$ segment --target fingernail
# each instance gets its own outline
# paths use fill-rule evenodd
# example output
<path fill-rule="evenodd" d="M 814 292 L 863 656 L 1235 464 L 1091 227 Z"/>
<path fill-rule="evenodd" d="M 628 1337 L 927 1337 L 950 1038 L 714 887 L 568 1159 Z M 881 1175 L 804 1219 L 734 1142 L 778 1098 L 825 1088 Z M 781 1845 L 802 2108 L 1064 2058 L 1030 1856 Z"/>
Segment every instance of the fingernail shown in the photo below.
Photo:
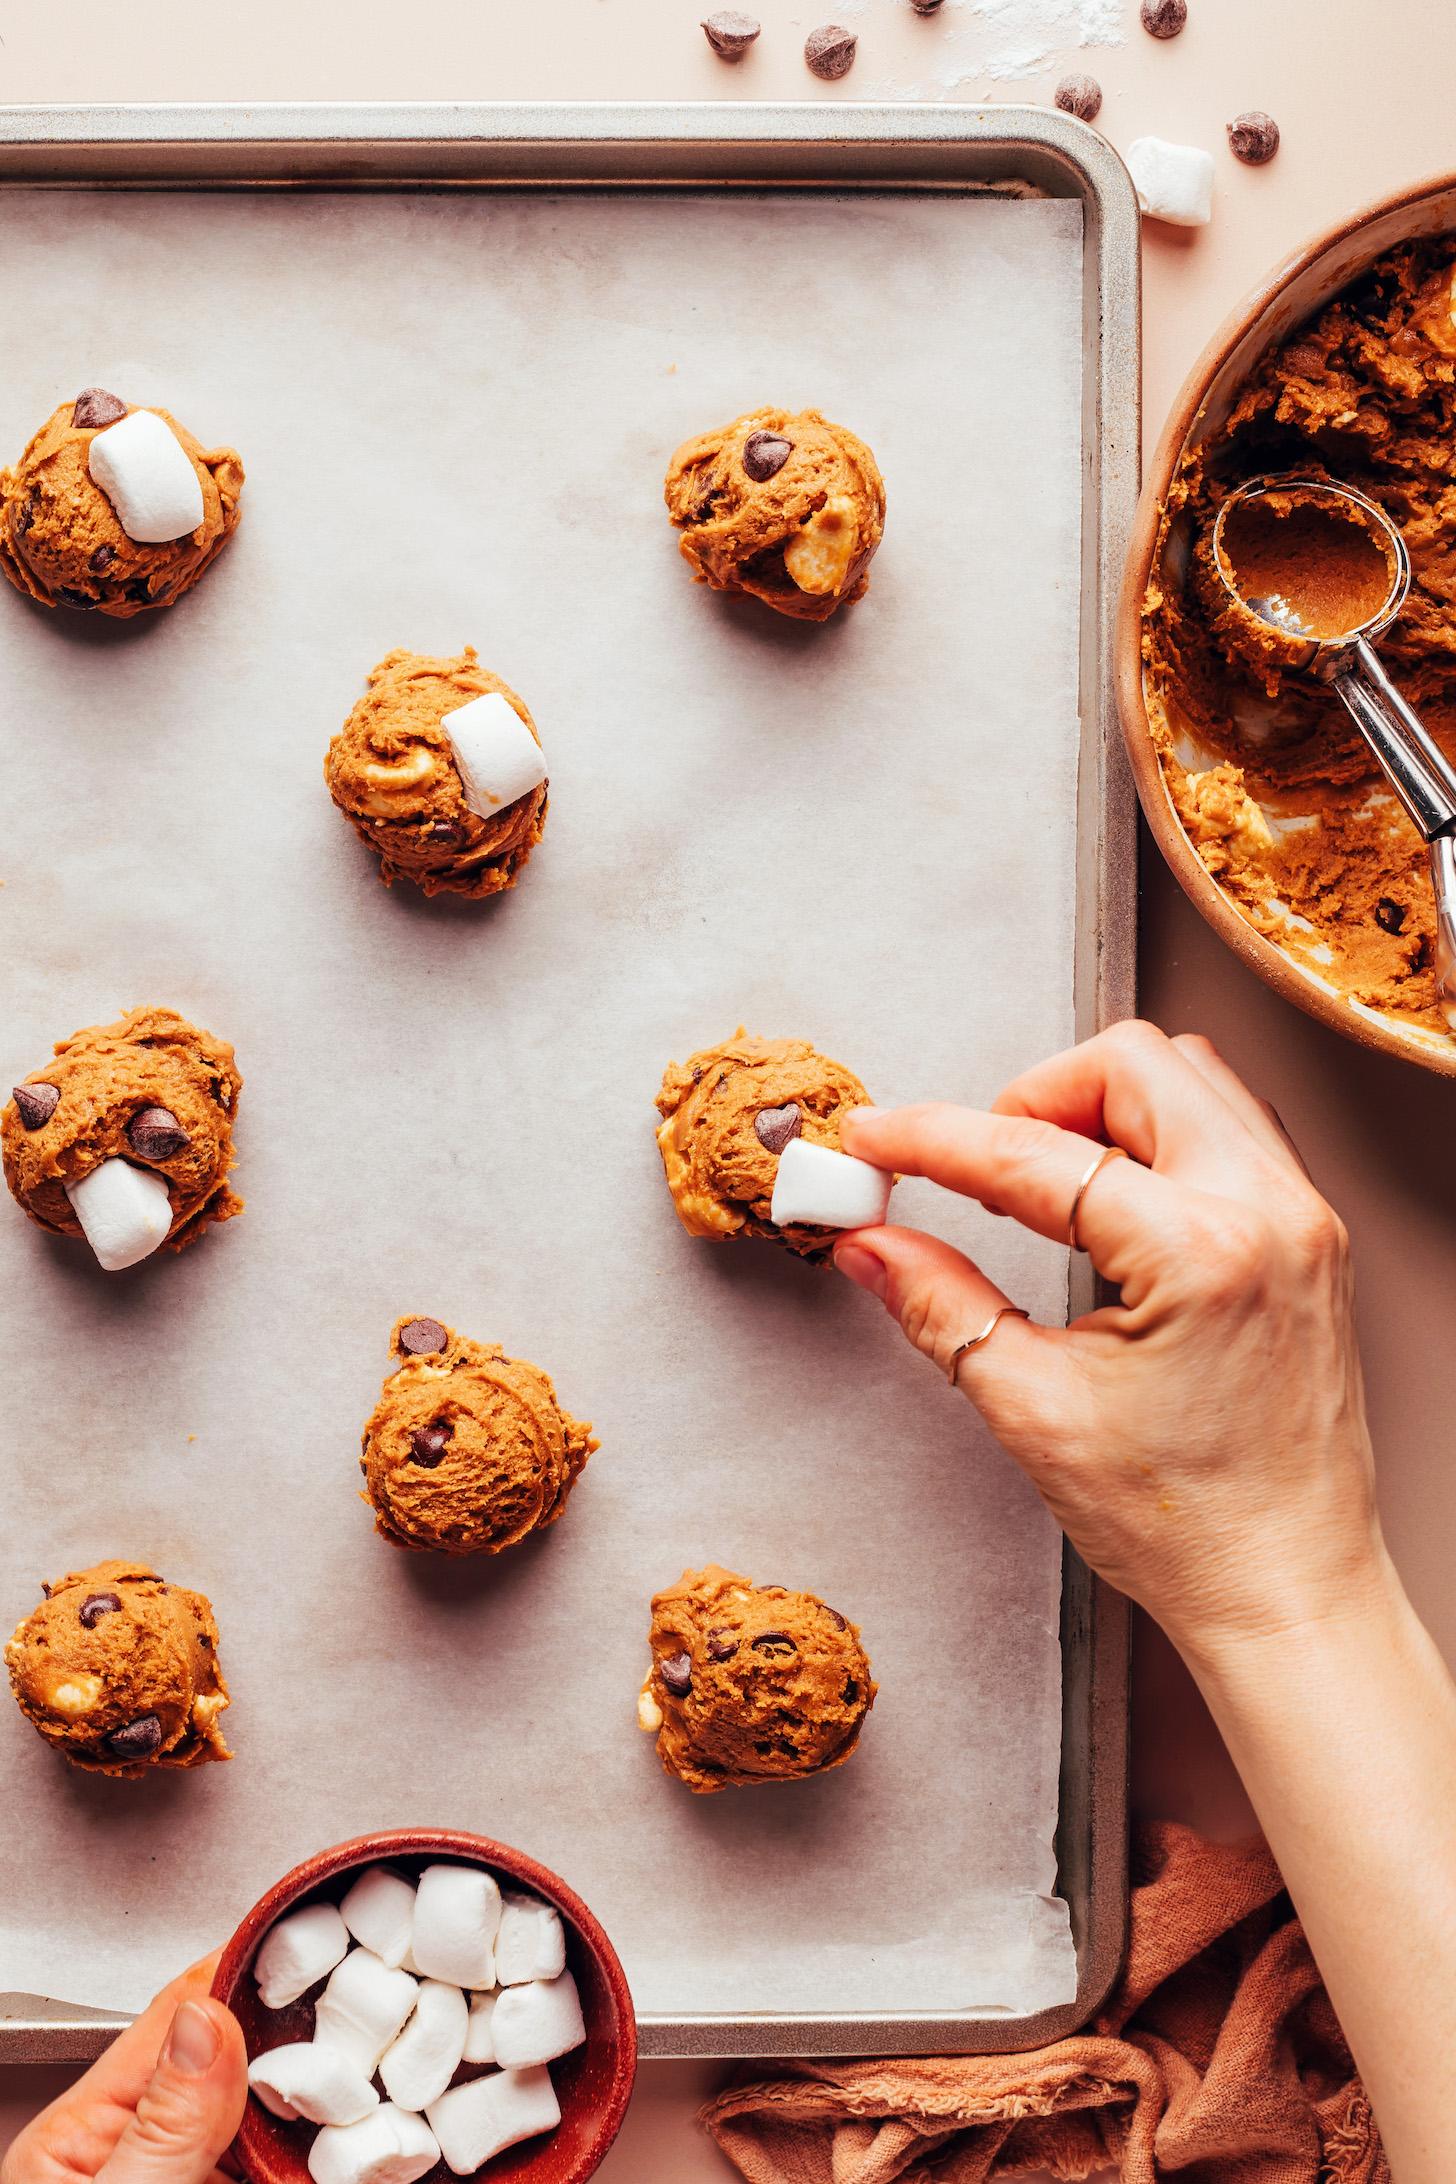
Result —
<path fill-rule="evenodd" d="M 883 1261 L 862 1246 L 846 1243 L 833 1253 L 835 1267 L 856 1285 L 883 1299 L 886 1286 L 886 1268 Z"/>
<path fill-rule="evenodd" d="M 205 2075 L 217 2058 L 220 2048 L 220 2034 L 210 2014 L 196 2002 L 188 2001 L 180 2005 L 174 2017 L 167 2041 L 164 2060 L 183 2076 L 199 2077 Z"/>

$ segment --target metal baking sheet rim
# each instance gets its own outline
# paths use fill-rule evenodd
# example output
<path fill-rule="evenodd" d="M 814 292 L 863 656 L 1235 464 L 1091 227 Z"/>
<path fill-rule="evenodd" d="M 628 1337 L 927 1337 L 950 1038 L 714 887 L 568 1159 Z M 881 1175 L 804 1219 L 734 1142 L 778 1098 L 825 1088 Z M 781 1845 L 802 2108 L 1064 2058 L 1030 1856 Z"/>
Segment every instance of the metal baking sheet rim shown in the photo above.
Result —
<path fill-rule="evenodd" d="M 1074 996 L 1079 1036 L 1131 1012 L 1135 998 L 1135 805 L 1110 685 L 1111 627 L 1138 484 L 1140 425 L 1139 227 L 1135 195 L 1119 158 L 1099 135 L 1059 112 L 1034 107 L 846 104 L 297 104 L 0 108 L 0 185 L 69 187 L 752 186 L 1009 189 L 1081 199 L 1085 217 L 1084 553 L 1078 903 Z M 1078 1992 L 1072 2004 L 1027 2016 L 706 2016 L 641 2020 L 641 2052 L 646 2058 L 1022 2051 L 1055 2041 L 1085 2022 L 1109 1990 L 1122 1958 L 1127 1926 L 1128 1607 L 1066 1548 L 1062 1608 L 1063 1728 L 1057 1886 L 1069 1905 L 1077 1952 Z M 15 1994 L 0 1996 L 0 2062 L 61 2063 L 90 2060 L 127 2020 L 117 2015 Z M 1072 1263 L 1069 1304 L 1074 1314 L 1092 1303 L 1091 1270 Z"/>

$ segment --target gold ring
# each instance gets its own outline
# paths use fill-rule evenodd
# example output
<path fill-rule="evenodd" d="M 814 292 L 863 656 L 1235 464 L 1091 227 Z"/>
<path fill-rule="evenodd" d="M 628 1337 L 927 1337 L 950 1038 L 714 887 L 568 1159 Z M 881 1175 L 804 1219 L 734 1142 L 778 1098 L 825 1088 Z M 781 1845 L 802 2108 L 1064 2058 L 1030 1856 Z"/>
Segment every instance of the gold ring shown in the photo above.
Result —
<path fill-rule="evenodd" d="M 978 1333 L 960 1344 L 953 1353 L 947 1367 L 947 1376 L 952 1385 L 956 1384 L 959 1363 L 963 1356 L 977 1349 L 988 1342 L 1002 1319 L 1010 1315 L 1027 1321 L 1030 1316 L 1028 1312 L 1012 1305 L 1007 1304 L 998 1308 Z"/>
<path fill-rule="evenodd" d="M 1124 1148 L 1115 1144 L 1101 1150 L 1087 1168 L 1076 1189 L 1071 1207 L 1068 1224 L 1068 1247 L 1074 1251 L 1083 1248 L 1078 1244 L 1077 1229 L 1078 1215 L 1087 1192 L 1102 1169 L 1115 1158 L 1128 1157 Z"/>

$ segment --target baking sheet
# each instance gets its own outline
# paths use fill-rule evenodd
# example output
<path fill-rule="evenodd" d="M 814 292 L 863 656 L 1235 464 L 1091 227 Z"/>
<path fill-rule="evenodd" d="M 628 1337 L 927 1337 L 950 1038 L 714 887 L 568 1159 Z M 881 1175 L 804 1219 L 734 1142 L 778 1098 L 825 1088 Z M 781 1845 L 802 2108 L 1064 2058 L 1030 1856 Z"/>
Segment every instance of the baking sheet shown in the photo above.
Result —
<path fill-rule="evenodd" d="M 157 623 L 117 627 L 0 604 L 6 683 L 5 1046 L 17 1076 L 74 1025 L 164 999 L 235 1040 L 245 1077 L 238 1178 L 250 1211 L 190 1254 L 109 1279 L 13 1213 L 0 1224 L 11 1369 L 0 1606 L 18 1619 L 48 1573 L 130 1553 L 211 1594 L 222 1625 L 236 1763 L 134 1787 L 70 1777 L 6 1708 L 0 1758 L 24 1879 L 8 1910 L 0 1987 L 130 2009 L 300 1855 L 365 1827 L 442 1821 L 516 1840 L 581 1888 L 615 1937 L 644 2015 L 1034 2011 L 1075 1992 L 1065 1908 L 1052 1894 L 1059 1735 L 1058 1538 L 1027 1486 L 863 1296 L 770 1250 L 695 1246 L 670 1215 L 651 1132 L 661 1063 L 734 1027 L 804 1033 L 860 1071 L 877 1099 L 977 1098 L 1072 1034 L 1082 263 L 1079 206 L 950 198 L 122 198 L 13 192 L 0 231 L 0 281 L 26 342 L 6 375 L 0 431 L 14 450 L 72 384 L 109 383 L 241 448 L 250 471 L 242 531 L 197 595 Z M 447 651 L 468 640 L 529 699 L 553 766 L 548 835 L 516 894 L 485 910 L 388 893 L 321 788 L 321 753 L 373 660 L 396 643 Z M 820 1591 L 862 1621 L 883 1694 L 852 1766 L 794 1790 L 693 1801 L 664 1779 L 631 1721 L 652 1587 L 708 1557 Z M 424 1310 L 543 1363 L 604 1443 L 556 1532 L 500 1564 L 450 1569 L 388 1550 L 355 1500 L 357 1446 L 397 1310 Z M 665 458 L 689 431 L 769 398 L 842 415 L 878 450 L 891 514 L 869 601 L 827 629 L 794 627 L 690 587 L 658 503 Z M 1040 1318 L 1065 1312 L 1066 1254 L 911 1184 L 896 1209 L 964 1243 Z"/>

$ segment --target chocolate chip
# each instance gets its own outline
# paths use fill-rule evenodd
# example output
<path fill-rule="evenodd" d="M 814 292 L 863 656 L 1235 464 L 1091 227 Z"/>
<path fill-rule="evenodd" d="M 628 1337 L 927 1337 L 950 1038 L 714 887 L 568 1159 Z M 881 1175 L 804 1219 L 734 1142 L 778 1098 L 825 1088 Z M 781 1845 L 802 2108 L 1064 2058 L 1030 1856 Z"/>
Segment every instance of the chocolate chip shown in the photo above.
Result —
<path fill-rule="evenodd" d="M 27 1131 L 33 1131 L 43 1126 L 54 1112 L 59 1102 L 60 1089 L 51 1083 L 39 1082 L 13 1087 L 13 1096 L 22 1124 Z"/>
<path fill-rule="evenodd" d="M 33 525 L 39 509 L 39 497 L 32 492 L 16 520 L 16 530 L 18 535 L 24 536 Z"/>
<path fill-rule="evenodd" d="M 790 1141 L 800 1136 L 802 1129 L 802 1116 L 797 1105 L 790 1103 L 784 1106 L 761 1110 L 755 1118 L 754 1127 L 756 1135 L 764 1148 L 776 1155 L 781 1154 Z"/>
<path fill-rule="evenodd" d="M 91 554 L 88 561 L 88 568 L 94 574 L 102 574 L 116 560 L 116 549 L 108 543 L 102 543 Z"/>
<path fill-rule="evenodd" d="M 55 589 L 55 596 L 57 600 L 79 611 L 90 611 L 95 609 L 99 603 L 95 597 L 74 587 L 59 585 Z"/>
<path fill-rule="evenodd" d="M 838 1630 L 843 1631 L 848 1628 L 847 1621 L 837 1610 L 826 1606 L 826 1612 Z"/>
<path fill-rule="evenodd" d="M 822 80 L 835 80 L 845 76 L 854 61 L 857 45 L 857 36 L 841 26 L 832 24 L 819 27 L 810 33 L 805 43 L 804 56 L 810 71 Z"/>
<path fill-rule="evenodd" d="M 859 1687 L 857 1681 L 852 1677 L 846 1679 L 841 1695 L 842 1703 L 852 1705 L 857 1701 L 859 1694 Z"/>
<path fill-rule="evenodd" d="M 1377 922 L 1389 934 L 1399 934 L 1403 929 L 1406 916 L 1406 907 L 1389 898 L 1383 897 L 1377 901 L 1374 914 Z"/>
<path fill-rule="evenodd" d="M 1054 102 L 1058 108 L 1085 122 L 1092 122 L 1100 111 L 1103 98 L 1101 86 L 1095 78 L 1088 74 L 1072 74 L 1061 79 L 1055 87 Z"/>
<path fill-rule="evenodd" d="M 454 1428 L 447 1422 L 436 1422 L 414 1429 L 411 1437 L 412 1462 L 424 1468 L 436 1468 L 443 1459 Z"/>
<path fill-rule="evenodd" d="M 99 387 L 84 389 L 73 404 L 72 427 L 83 429 L 97 428 L 112 424 L 127 414 L 127 405 L 109 391 Z"/>
<path fill-rule="evenodd" d="M 135 1115 L 127 1126 L 126 1135 L 133 1150 L 143 1159 L 155 1161 L 167 1160 L 187 1149 L 191 1141 L 175 1115 L 164 1107 L 151 1107 Z"/>
<path fill-rule="evenodd" d="M 780 1631 L 763 1632 L 752 1640 L 753 1649 L 767 1656 L 777 1658 L 793 1655 L 797 1650 L 795 1642 L 788 1633 Z"/>
<path fill-rule="evenodd" d="M 756 19 L 738 10 L 721 10 L 703 20 L 702 27 L 711 47 L 720 57 L 732 61 L 738 61 L 760 34 L 761 26 Z"/>
<path fill-rule="evenodd" d="M 943 0 L 911 0 L 911 5 L 918 14 L 926 16 L 938 11 Z"/>
<path fill-rule="evenodd" d="M 128 582 L 125 587 L 124 594 L 127 599 L 140 604 L 149 604 L 152 598 L 147 579 L 137 578 Z"/>
<path fill-rule="evenodd" d="M 1187 0 L 1143 0 L 1140 13 L 1142 25 L 1149 34 L 1158 39 L 1169 39 L 1178 35 L 1185 26 L 1187 18 Z"/>
<path fill-rule="evenodd" d="M 442 1351 L 446 1348 L 448 1339 L 447 1331 L 443 1324 L 432 1318 L 422 1317 L 409 1320 L 401 1326 L 397 1340 L 399 1349 L 407 1355 L 425 1355 Z"/>
<path fill-rule="evenodd" d="M 88 1595 L 78 1610 L 79 1619 L 85 1628 L 94 1629 L 96 1625 L 105 1615 L 122 1611 L 122 1601 L 115 1592 L 101 1592 Z"/>
<path fill-rule="evenodd" d="M 681 1698 L 690 1694 L 692 1683 L 692 1666 L 690 1656 L 685 1652 L 666 1657 L 659 1663 L 663 1683 L 669 1694 Z"/>
<path fill-rule="evenodd" d="M 793 450 L 793 443 L 783 436 L 760 429 L 751 433 L 745 440 L 742 452 L 742 465 L 747 475 L 755 482 L 766 482 L 781 469 Z"/>
<path fill-rule="evenodd" d="M 438 847 L 457 847 L 462 845 L 467 838 L 466 828 L 456 821 L 445 820 L 432 823 L 429 829 L 429 840 Z"/>
<path fill-rule="evenodd" d="M 731 1631 L 725 1627 L 714 1627 L 707 1632 L 706 1647 L 709 1656 L 712 1660 L 721 1662 L 733 1657 L 738 1649 L 738 1642 Z"/>
<path fill-rule="evenodd" d="M 1271 160 L 1279 149 L 1280 133 L 1278 125 L 1268 113 L 1258 110 L 1251 110 L 1240 114 L 1226 126 L 1231 151 L 1239 160 L 1249 165 L 1261 165 Z"/>
<path fill-rule="evenodd" d="M 158 1750 L 162 1741 L 162 1726 L 156 1714 L 146 1714 L 108 1735 L 107 1743 L 118 1756 L 129 1759 L 146 1758 Z"/>

